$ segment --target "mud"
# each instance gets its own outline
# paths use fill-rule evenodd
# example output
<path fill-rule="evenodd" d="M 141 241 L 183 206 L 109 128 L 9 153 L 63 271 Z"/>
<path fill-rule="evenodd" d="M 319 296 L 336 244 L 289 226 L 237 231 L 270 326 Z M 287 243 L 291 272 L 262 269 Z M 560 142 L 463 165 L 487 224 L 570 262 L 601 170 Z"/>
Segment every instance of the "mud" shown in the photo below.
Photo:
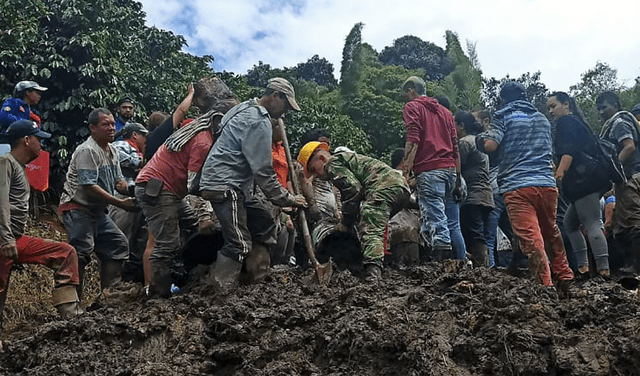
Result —
<path fill-rule="evenodd" d="M 386 268 L 381 285 L 366 285 L 346 269 L 335 271 L 329 287 L 307 286 L 302 280 L 313 271 L 277 267 L 259 284 L 242 286 L 227 296 L 221 296 L 205 286 L 195 286 L 189 292 L 164 300 L 147 300 L 136 285 L 122 285 L 102 296 L 83 317 L 65 321 L 50 314 L 44 324 L 3 334 L 3 348 L 0 357 L 0 375 L 396 375 L 634 375 L 640 371 L 640 326 L 638 284 L 635 278 L 594 279 L 579 284 L 585 296 L 559 299 L 555 291 L 499 271 L 484 269 L 465 269 L 455 261 L 394 270 Z"/>

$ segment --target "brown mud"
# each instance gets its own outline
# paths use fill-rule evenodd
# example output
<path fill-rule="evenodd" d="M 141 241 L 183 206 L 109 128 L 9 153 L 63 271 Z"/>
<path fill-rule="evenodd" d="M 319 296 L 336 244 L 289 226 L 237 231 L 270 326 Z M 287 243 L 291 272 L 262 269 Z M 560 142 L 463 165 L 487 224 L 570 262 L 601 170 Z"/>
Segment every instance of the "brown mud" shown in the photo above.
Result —
<path fill-rule="evenodd" d="M 63 320 L 50 313 L 41 324 L 3 333 L 3 348 L 0 354 L 0 375 L 411 375 L 637 375 L 640 371 L 640 327 L 638 283 L 634 278 L 592 279 L 577 285 L 585 292 L 584 296 L 559 299 L 554 289 L 543 287 L 527 279 L 484 268 L 466 269 L 455 261 L 398 269 L 386 269 L 381 284 L 369 286 L 346 270 L 336 271 L 328 287 L 306 286 L 302 281 L 313 271 L 275 267 L 261 283 L 242 286 L 227 296 L 220 296 L 208 287 L 195 285 L 190 291 L 165 300 L 146 300 L 138 286 L 123 284 L 99 298 L 84 316 L 70 320 Z"/>

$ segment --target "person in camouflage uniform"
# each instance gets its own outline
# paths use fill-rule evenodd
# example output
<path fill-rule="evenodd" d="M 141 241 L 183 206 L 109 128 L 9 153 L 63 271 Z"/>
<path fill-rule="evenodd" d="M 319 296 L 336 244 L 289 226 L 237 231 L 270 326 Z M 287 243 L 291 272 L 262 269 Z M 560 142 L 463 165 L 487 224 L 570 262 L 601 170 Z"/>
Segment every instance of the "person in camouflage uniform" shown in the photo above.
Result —
<path fill-rule="evenodd" d="M 342 218 L 337 230 L 345 231 L 353 226 L 357 222 L 357 227 L 362 237 L 364 263 L 365 281 L 374 282 L 379 280 L 381 276 L 389 218 L 402 209 L 409 199 L 410 191 L 405 179 L 397 172 L 387 165 L 375 159 L 347 151 L 330 154 L 326 143 L 314 141 L 308 143 L 302 148 L 297 160 L 304 166 L 306 173 L 324 180 L 330 180 L 340 191 L 342 206 Z"/>

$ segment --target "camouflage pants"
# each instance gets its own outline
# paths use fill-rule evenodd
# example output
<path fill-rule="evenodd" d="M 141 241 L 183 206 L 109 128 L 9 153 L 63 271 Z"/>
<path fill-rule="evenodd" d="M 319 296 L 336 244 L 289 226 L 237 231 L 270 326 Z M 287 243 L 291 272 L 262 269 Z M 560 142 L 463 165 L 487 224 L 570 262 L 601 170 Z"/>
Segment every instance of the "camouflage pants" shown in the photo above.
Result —
<path fill-rule="evenodd" d="M 364 260 L 365 263 L 381 263 L 384 256 L 388 231 L 388 225 L 389 219 L 403 208 L 409 200 L 409 192 L 404 188 L 399 186 L 378 191 L 370 192 L 362 203 L 360 210 L 360 219 L 357 226 L 361 236 Z"/>

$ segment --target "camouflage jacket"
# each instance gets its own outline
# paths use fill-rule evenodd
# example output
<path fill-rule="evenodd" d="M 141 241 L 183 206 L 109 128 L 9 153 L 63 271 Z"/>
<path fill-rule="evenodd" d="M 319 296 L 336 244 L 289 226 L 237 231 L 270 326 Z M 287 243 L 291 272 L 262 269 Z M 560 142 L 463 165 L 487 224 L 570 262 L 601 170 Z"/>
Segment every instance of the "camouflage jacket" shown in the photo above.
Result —
<path fill-rule="evenodd" d="M 332 183 L 339 189 L 341 196 L 343 218 L 348 222 L 353 222 L 359 213 L 361 200 L 383 200 L 389 197 L 390 193 L 403 189 L 409 192 L 409 188 L 402 174 L 376 159 L 350 152 L 340 152 L 333 155 L 329 163 L 325 164 L 325 170 Z"/>

